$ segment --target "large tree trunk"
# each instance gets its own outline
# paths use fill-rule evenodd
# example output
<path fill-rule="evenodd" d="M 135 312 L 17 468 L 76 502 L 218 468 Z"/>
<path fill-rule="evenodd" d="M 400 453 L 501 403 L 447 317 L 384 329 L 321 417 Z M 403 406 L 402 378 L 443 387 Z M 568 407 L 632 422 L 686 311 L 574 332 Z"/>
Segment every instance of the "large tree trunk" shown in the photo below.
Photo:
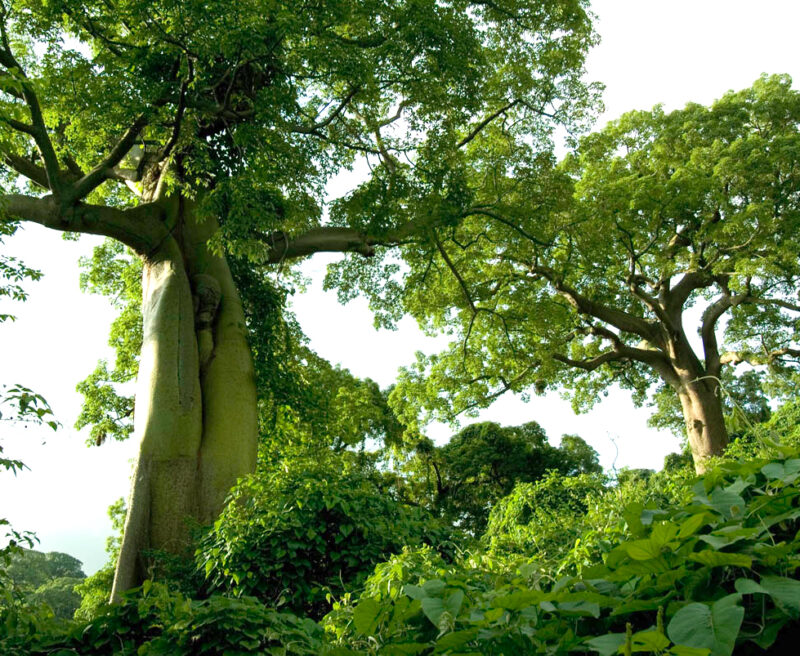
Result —
<path fill-rule="evenodd" d="M 714 379 L 695 379 L 680 384 L 678 392 L 686 425 L 688 439 L 697 473 L 701 475 L 705 470 L 708 457 L 722 455 L 729 441 L 724 419 L 719 383 Z"/>
<path fill-rule="evenodd" d="M 225 258 L 210 254 L 205 244 L 217 227 L 214 221 L 197 222 L 193 203 L 177 198 L 165 202 L 167 225 L 174 226 L 169 237 L 143 261 L 143 303 L 144 335 L 136 394 L 135 431 L 141 445 L 134 473 L 123 538 L 111 599 L 118 599 L 121 593 L 142 583 L 149 573 L 149 552 L 160 551 L 183 555 L 189 545 L 191 525 L 210 523 L 221 511 L 226 495 L 237 479 L 255 469 L 258 431 L 255 380 L 241 302 Z"/>

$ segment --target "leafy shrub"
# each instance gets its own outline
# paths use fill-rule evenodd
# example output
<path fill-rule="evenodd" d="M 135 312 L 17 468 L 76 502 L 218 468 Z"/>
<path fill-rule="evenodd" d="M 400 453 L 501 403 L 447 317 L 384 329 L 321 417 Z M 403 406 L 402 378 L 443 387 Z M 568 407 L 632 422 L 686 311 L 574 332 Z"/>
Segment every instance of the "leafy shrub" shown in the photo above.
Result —
<path fill-rule="evenodd" d="M 690 501 L 667 510 L 648 507 L 637 501 L 624 508 L 624 536 L 606 545 L 601 563 L 583 568 L 580 575 L 563 577 L 553 582 L 540 576 L 535 562 L 509 566 L 504 574 L 493 571 L 492 562 L 476 560 L 471 567 L 441 567 L 432 561 L 424 564 L 433 576 L 426 580 L 413 568 L 398 566 L 397 561 L 377 568 L 355 605 L 344 598 L 325 619 L 325 627 L 334 643 L 333 654 L 499 654 L 595 652 L 604 656 L 620 653 L 653 653 L 680 656 L 724 656 L 757 653 L 792 653 L 800 634 L 800 582 L 795 578 L 800 562 L 800 459 L 797 450 L 782 449 L 781 458 L 721 463 L 695 484 Z"/>
<path fill-rule="evenodd" d="M 605 491 L 606 478 L 598 475 L 565 476 L 553 470 L 536 483 L 519 483 L 511 494 L 499 501 L 490 514 L 488 527 L 483 539 L 492 551 L 499 554 L 534 555 L 547 560 L 558 559 L 569 550 L 585 528 L 583 519 L 588 511 L 593 499 L 601 497 Z"/>
<path fill-rule="evenodd" d="M 31 626 L 27 632 L 19 631 L 13 636 L 5 635 L 0 628 L 0 653 L 11 656 L 66 655 L 99 656 L 191 656 L 227 654 L 279 654 L 283 656 L 315 656 L 322 651 L 322 633 L 315 622 L 268 609 L 255 599 L 247 597 L 237 599 L 215 596 L 203 601 L 194 601 L 170 590 L 164 585 L 146 582 L 142 589 L 130 592 L 119 605 L 107 607 L 89 622 L 59 630 L 53 626 Z"/>
<path fill-rule="evenodd" d="M 404 506 L 377 487 L 370 474 L 338 457 L 300 458 L 285 461 L 281 467 L 246 479 L 235 488 L 225 511 L 201 541 L 196 556 L 198 565 L 207 576 L 207 590 L 254 596 L 269 604 L 318 617 L 328 609 L 327 594 L 337 596 L 360 585 L 376 564 L 408 545 L 432 544 L 442 546 L 451 534 L 422 509 Z"/>

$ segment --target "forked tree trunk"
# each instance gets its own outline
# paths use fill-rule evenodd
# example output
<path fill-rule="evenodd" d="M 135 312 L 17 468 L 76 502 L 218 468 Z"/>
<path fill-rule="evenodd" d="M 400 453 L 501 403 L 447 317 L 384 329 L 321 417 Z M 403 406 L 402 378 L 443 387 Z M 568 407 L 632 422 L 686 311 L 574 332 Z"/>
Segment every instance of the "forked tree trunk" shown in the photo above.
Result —
<path fill-rule="evenodd" d="M 166 201 L 167 225 L 175 226 L 168 238 L 144 260 L 142 309 L 144 326 L 136 399 L 135 429 L 140 445 L 112 593 L 114 601 L 124 591 L 141 584 L 149 572 L 148 552 L 161 550 L 173 554 L 183 554 L 189 545 L 190 526 L 212 522 L 222 509 L 225 497 L 236 479 L 255 470 L 258 431 L 255 382 L 241 301 L 225 259 L 209 253 L 205 243 L 217 227 L 214 221 L 197 222 L 193 204 L 178 198 Z"/>
<path fill-rule="evenodd" d="M 729 441 L 724 419 L 719 383 L 713 379 L 695 379 L 682 384 L 677 391 L 681 404 L 690 446 L 696 471 L 699 475 L 705 471 L 708 458 L 722 455 Z"/>

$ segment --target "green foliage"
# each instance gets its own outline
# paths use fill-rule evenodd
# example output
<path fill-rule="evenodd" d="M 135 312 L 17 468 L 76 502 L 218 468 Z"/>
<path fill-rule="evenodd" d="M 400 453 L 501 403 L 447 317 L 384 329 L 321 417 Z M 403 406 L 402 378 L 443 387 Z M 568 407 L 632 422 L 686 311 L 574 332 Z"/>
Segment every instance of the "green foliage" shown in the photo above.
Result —
<path fill-rule="evenodd" d="M 23 301 L 27 299 L 27 292 L 23 284 L 25 280 L 35 281 L 41 278 L 41 272 L 27 267 L 17 258 L 0 253 L 0 299 L 9 298 L 14 301 Z M 0 221 L 0 246 L 6 237 L 14 234 L 18 227 L 16 223 Z M 0 312 L 0 323 L 9 320 L 14 320 L 14 315 L 4 312 Z M 3 209 L 0 204 L 0 213 Z"/>
<path fill-rule="evenodd" d="M 74 588 L 81 598 L 80 605 L 76 610 L 74 616 L 77 621 L 89 621 L 98 615 L 108 604 L 111 596 L 114 574 L 120 548 L 126 513 L 125 499 L 120 498 L 108 508 L 108 515 L 111 520 L 113 534 L 107 538 L 106 549 L 109 559 L 100 569 Z"/>
<path fill-rule="evenodd" d="M 194 601 L 171 591 L 165 586 L 147 581 L 143 587 L 128 594 L 120 604 L 108 607 L 90 621 L 66 627 L 44 624 L 12 636 L 4 636 L 0 628 L 0 648 L 10 656 L 57 655 L 78 654 L 85 656 L 190 656 L 225 654 L 273 654 L 283 656 L 311 656 L 320 654 L 322 633 L 313 621 L 275 612 L 251 597 L 235 599 L 218 596 L 202 601 Z"/>
<path fill-rule="evenodd" d="M 201 540 L 196 555 L 198 567 L 206 576 L 208 591 L 224 591 L 238 596 L 252 595 L 271 605 L 319 616 L 328 608 L 327 595 L 338 596 L 358 586 L 377 563 L 408 545 L 430 544 L 442 546 L 451 534 L 423 510 L 401 504 L 380 486 L 381 480 L 377 472 L 359 465 L 357 456 L 321 454 L 284 459 L 271 470 L 246 478 L 232 491 L 229 503 L 219 519 Z"/>
<path fill-rule="evenodd" d="M 444 446 L 436 447 L 427 439 L 419 440 L 413 456 L 403 467 L 405 477 L 398 482 L 399 493 L 405 498 L 429 508 L 449 522 L 477 536 L 485 530 L 490 511 L 495 503 L 510 493 L 516 483 L 536 481 L 552 470 L 570 474 L 600 471 L 596 452 L 579 436 L 563 436 L 561 445 L 557 448 L 550 445 L 542 428 L 534 421 L 515 427 L 504 427 L 492 422 L 470 424 L 456 434 Z"/>
<path fill-rule="evenodd" d="M 558 562 L 585 530 L 584 519 L 594 499 L 602 496 L 605 492 L 605 478 L 600 475 L 565 476 L 554 471 L 534 483 L 518 483 L 510 494 L 504 498 L 492 509 L 484 539 L 492 551 L 507 554 L 528 555 L 538 558 Z"/>
<path fill-rule="evenodd" d="M 622 509 L 625 528 L 602 548 L 602 561 L 583 568 L 582 573 L 554 579 L 540 576 L 536 559 L 521 564 L 475 559 L 455 567 L 415 557 L 404 567 L 405 555 L 377 568 L 357 601 L 342 600 L 324 622 L 337 647 L 332 653 L 415 654 L 480 654 L 597 652 L 603 656 L 635 652 L 689 656 L 761 653 L 763 648 L 789 654 L 800 633 L 800 581 L 795 577 L 800 563 L 800 459 L 796 450 L 785 449 L 779 458 L 721 463 L 693 486 L 692 498 L 666 509 L 647 508 L 637 501 Z M 562 494 L 568 507 L 572 499 Z"/>
<path fill-rule="evenodd" d="M 27 549 L 19 548 L 8 554 L 7 563 L 4 575 L 21 602 L 22 606 L 33 609 L 47 607 L 54 617 L 62 619 L 71 619 L 81 601 L 81 596 L 73 589 L 86 578 L 81 568 L 81 562 L 70 555 L 58 552 L 44 553 Z M 0 600 L 0 606 L 4 605 Z"/>
<path fill-rule="evenodd" d="M 84 402 L 75 425 L 78 430 L 90 425 L 88 443 L 100 446 L 109 436 L 120 441 L 126 439 L 132 434 L 134 401 L 133 397 L 122 394 L 119 386 L 134 380 L 138 372 L 138 359 L 142 343 L 141 286 L 142 264 L 140 259 L 118 242 L 107 240 L 95 249 L 91 258 L 82 258 L 80 264 L 82 268 L 80 283 L 82 291 L 109 297 L 113 306 L 120 312 L 110 328 L 109 345 L 115 350 L 115 363 L 110 371 L 107 361 L 101 360 L 93 372 L 77 385 L 77 391 L 84 396 Z"/>

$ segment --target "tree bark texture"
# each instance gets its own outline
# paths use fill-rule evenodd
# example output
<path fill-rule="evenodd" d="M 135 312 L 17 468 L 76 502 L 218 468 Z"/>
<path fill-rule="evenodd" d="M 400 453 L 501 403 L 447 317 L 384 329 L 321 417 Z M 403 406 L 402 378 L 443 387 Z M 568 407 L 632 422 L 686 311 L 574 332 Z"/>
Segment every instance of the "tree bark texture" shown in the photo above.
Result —
<path fill-rule="evenodd" d="M 686 425 L 687 435 L 697 473 L 704 474 L 709 457 L 722 455 L 729 441 L 723 413 L 720 384 L 716 379 L 705 379 L 688 380 L 677 389 Z"/>
<path fill-rule="evenodd" d="M 143 259 L 143 341 L 136 395 L 135 434 L 140 442 L 112 594 L 114 601 L 126 590 L 141 584 L 149 573 L 150 555 L 154 550 L 180 555 L 188 549 L 191 525 L 210 523 L 220 513 L 227 493 L 238 478 L 255 470 L 258 432 L 255 380 L 241 302 L 225 258 L 209 253 L 205 243 L 216 228 L 214 221 L 197 222 L 193 204 L 175 197 L 165 202 L 167 224 L 176 226 L 157 248 Z"/>

